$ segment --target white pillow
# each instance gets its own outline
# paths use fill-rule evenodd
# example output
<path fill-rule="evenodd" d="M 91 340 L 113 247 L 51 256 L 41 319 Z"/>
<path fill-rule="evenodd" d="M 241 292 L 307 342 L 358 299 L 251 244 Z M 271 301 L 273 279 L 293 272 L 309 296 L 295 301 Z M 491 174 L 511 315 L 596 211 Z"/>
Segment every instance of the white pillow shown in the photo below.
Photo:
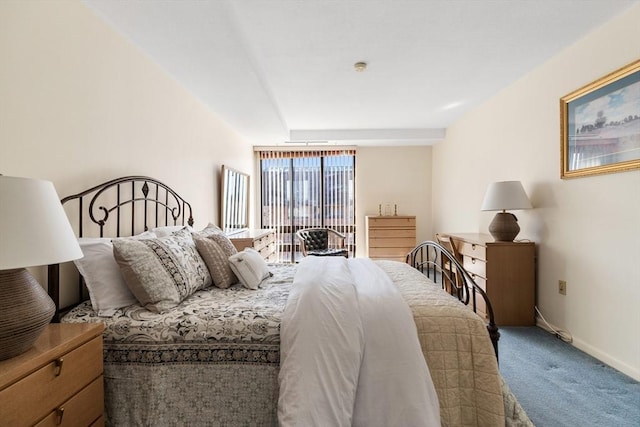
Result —
<path fill-rule="evenodd" d="M 113 315 L 117 309 L 138 303 L 126 284 L 114 256 L 111 238 L 79 238 L 78 242 L 85 257 L 74 261 L 78 270 L 83 277 L 88 290 L 93 309 L 99 316 L 108 317 Z M 139 239 L 156 237 L 154 233 L 148 231 L 132 238 Z"/>
<path fill-rule="evenodd" d="M 230 266 L 232 270 L 244 286 L 249 289 L 257 289 L 261 282 L 272 275 L 265 260 L 257 251 L 252 248 L 246 248 L 242 251 L 229 257 Z"/>

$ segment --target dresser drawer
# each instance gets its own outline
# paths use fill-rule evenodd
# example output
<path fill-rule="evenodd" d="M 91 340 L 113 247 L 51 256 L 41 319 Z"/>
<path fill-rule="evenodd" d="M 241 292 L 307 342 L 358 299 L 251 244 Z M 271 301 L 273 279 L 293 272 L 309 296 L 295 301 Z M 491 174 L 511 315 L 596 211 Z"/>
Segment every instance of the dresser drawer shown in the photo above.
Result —
<path fill-rule="evenodd" d="M 373 229 L 370 229 L 368 234 L 370 239 L 379 238 L 410 238 L 415 240 L 415 236 L 416 232 L 415 229 L 410 229 L 404 228 L 400 229 L 388 228 L 377 228 Z"/>
<path fill-rule="evenodd" d="M 467 256 L 465 255 L 463 258 L 463 266 L 470 274 L 474 274 L 483 277 L 481 278 L 486 278 L 486 263 L 484 260 Z"/>
<path fill-rule="evenodd" d="M 486 260 L 486 246 L 481 245 L 465 241 L 461 241 L 457 240 L 456 243 L 456 247 L 457 251 L 463 255 L 466 255 L 472 258 L 480 259 L 482 260 Z"/>
<path fill-rule="evenodd" d="M 487 313 L 486 304 L 484 299 L 479 292 L 475 292 L 476 304 L 476 311 L 482 318 L 486 318 L 486 311 Z M 482 277 L 472 273 L 471 276 L 475 283 L 486 293 L 486 280 Z M 472 307 L 472 302 L 470 302 L 469 306 Z M 470 290 L 472 293 L 473 291 L 471 288 Z"/>
<path fill-rule="evenodd" d="M 45 365 L 28 376 L 1 391 L 0 397 L 3 406 L 1 423 L 8 425 L 33 425 L 42 415 L 51 412 L 77 392 L 102 374 L 102 337 L 99 336 Z"/>
<path fill-rule="evenodd" d="M 71 398 L 60 405 L 46 417 L 36 425 L 36 427 L 73 426 L 83 427 L 88 426 L 100 419 L 104 411 L 103 378 L 104 377 L 100 376 Z"/>
<path fill-rule="evenodd" d="M 369 258 L 402 259 L 404 262 L 406 255 L 414 248 L 402 247 L 386 247 L 378 248 L 372 247 L 374 248 L 369 248 Z"/>
<path fill-rule="evenodd" d="M 262 256 L 265 260 L 269 258 L 275 251 L 275 243 L 273 242 L 271 243 L 263 246 L 259 249 L 257 250 Z"/>
<path fill-rule="evenodd" d="M 375 218 L 371 217 L 367 219 L 370 230 L 382 228 L 416 228 L 416 222 L 415 217 L 379 217 Z"/>
<path fill-rule="evenodd" d="M 275 235 L 274 233 L 270 233 L 266 235 L 258 238 L 256 238 L 253 242 L 253 248 L 260 252 L 263 249 L 269 247 L 269 245 L 275 242 Z"/>
<path fill-rule="evenodd" d="M 484 291 L 486 292 L 487 291 L 486 284 L 486 278 L 475 273 L 469 272 L 471 277 L 476 284 Z"/>
<path fill-rule="evenodd" d="M 415 246 L 415 237 L 383 238 L 377 238 L 371 237 L 369 240 L 369 248 L 392 247 L 396 247 L 413 249 Z"/>

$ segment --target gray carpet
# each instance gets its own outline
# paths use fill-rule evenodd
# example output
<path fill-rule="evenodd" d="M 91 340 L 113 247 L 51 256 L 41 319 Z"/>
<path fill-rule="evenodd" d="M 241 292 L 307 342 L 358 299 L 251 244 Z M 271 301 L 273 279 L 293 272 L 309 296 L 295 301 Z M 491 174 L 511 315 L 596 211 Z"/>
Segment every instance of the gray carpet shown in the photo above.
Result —
<path fill-rule="evenodd" d="M 627 426 L 640 427 L 640 384 L 629 377 L 593 358 L 538 327 L 502 327 L 499 346 L 500 352 L 500 370 L 505 380 L 536 427 L 593 426 L 622 427 Z"/>

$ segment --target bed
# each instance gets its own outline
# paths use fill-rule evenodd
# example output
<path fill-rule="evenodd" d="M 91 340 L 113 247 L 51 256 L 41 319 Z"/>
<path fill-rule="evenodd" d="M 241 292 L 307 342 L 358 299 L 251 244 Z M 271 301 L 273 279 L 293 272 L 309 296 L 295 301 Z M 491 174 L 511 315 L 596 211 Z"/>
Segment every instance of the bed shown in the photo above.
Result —
<path fill-rule="evenodd" d="M 153 300 L 154 293 L 137 291 L 133 300 L 129 297 L 113 302 L 115 291 L 96 288 L 88 268 L 80 266 L 79 286 L 71 302 L 64 304 L 60 284 L 68 281 L 58 265 L 49 266 L 49 291 L 57 307 L 55 322 L 101 322 L 105 324 L 104 339 L 105 414 L 108 425 L 277 425 L 281 352 L 281 329 L 283 317 L 299 265 L 267 264 L 263 271 L 253 272 L 261 279 L 254 287 L 238 265 L 233 271 L 242 281 L 222 287 L 208 285 L 204 279 L 179 296 L 163 295 L 160 302 Z M 416 327 L 419 343 L 437 394 L 441 424 L 446 426 L 487 425 L 532 425 L 499 374 L 497 359 L 497 329 L 491 319 L 482 319 L 460 300 L 473 307 L 475 299 L 482 296 L 462 267 L 450 258 L 449 269 L 442 269 L 447 252 L 435 242 L 424 242 L 408 255 L 408 263 L 376 260 L 375 267 L 385 273 L 408 306 Z M 136 176 L 114 179 L 62 200 L 80 240 L 103 248 L 111 245 L 122 274 L 128 277 L 122 267 L 125 256 L 137 257 L 139 249 L 167 239 L 210 238 L 224 239 L 212 224 L 201 230 L 193 229 L 192 206 L 170 187 L 150 177 Z M 202 275 L 201 266 L 182 273 L 198 280 Z M 131 251 L 121 250 L 123 244 Z"/>

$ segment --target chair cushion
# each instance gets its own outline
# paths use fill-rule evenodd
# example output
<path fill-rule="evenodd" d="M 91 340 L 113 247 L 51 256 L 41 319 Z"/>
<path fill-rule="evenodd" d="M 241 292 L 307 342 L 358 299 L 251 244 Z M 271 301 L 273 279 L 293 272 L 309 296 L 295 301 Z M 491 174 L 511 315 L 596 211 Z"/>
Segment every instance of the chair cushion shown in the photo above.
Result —
<path fill-rule="evenodd" d="M 347 249 L 341 248 L 330 249 L 332 248 L 328 249 L 322 249 L 307 251 L 307 255 L 312 256 L 310 255 L 317 256 L 344 256 L 346 257 L 348 253 Z"/>

